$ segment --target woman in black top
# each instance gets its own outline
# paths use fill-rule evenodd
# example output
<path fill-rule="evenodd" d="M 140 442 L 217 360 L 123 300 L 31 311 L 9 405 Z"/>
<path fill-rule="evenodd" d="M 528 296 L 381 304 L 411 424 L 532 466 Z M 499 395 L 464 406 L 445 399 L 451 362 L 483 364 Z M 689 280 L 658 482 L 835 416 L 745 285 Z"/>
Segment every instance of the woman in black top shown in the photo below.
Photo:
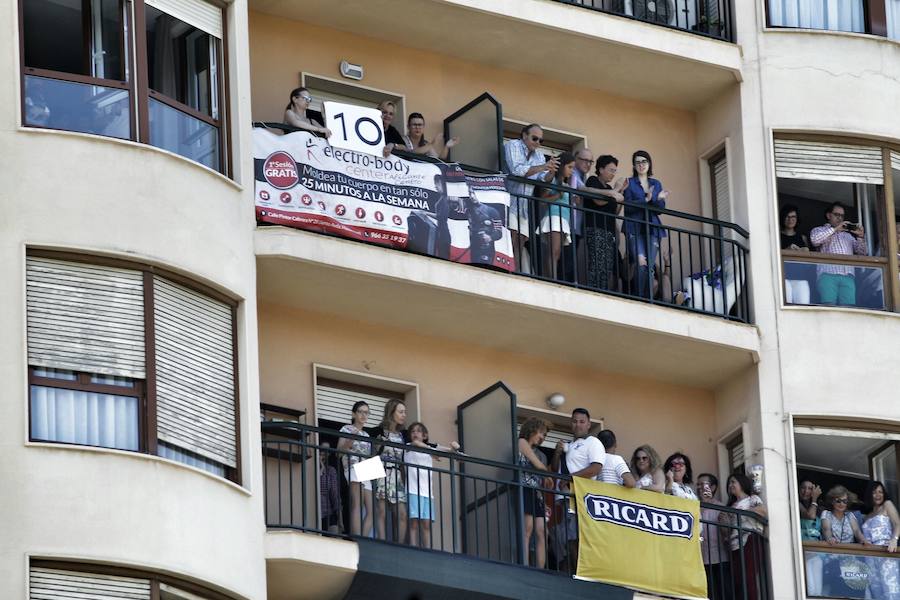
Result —
<path fill-rule="evenodd" d="M 787 304 L 810 304 L 809 268 L 807 264 L 786 262 L 784 266 L 785 270 L 785 300 Z M 800 223 L 796 206 L 788 204 L 783 206 L 780 212 L 781 218 L 780 245 L 782 250 L 809 251 L 810 245 L 807 236 L 797 231 Z"/>
<path fill-rule="evenodd" d="M 604 155 L 598 158 L 596 165 L 596 175 L 590 177 L 585 183 L 587 191 L 601 195 L 604 199 L 584 197 L 583 202 L 585 216 L 584 220 L 585 240 L 587 251 L 587 283 L 591 288 L 604 290 L 610 288 L 614 279 L 618 255 L 617 231 L 615 215 L 620 212 L 624 198 L 621 193 L 621 182 L 614 188 L 612 184 L 616 176 L 618 161 L 614 156 Z"/>

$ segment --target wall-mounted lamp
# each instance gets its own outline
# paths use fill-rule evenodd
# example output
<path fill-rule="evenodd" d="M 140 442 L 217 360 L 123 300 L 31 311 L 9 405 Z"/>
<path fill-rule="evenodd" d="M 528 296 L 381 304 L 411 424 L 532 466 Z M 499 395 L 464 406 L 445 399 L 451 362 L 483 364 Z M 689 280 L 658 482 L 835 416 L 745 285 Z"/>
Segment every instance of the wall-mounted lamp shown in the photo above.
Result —
<path fill-rule="evenodd" d="M 560 393 L 553 393 L 548 397 L 546 401 L 549 407 L 555 410 L 559 409 L 565 402 L 565 397 Z"/>
<path fill-rule="evenodd" d="M 364 76 L 364 70 L 363 66 L 351 63 L 343 59 L 340 64 L 340 74 L 346 78 L 357 80 L 362 80 Z"/>

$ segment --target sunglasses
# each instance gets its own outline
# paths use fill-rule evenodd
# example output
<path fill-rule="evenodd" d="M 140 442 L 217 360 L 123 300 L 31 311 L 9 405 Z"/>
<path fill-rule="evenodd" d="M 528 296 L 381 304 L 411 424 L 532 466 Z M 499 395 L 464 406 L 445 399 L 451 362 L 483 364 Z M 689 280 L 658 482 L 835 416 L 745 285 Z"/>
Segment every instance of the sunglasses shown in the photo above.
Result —
<path fill-rule="evenodd" d="M 847 498 L 843 498 L 841 499 L 836 499 L 833 501 L 835 505 L 836 504 L 846 504 L 848 503 L 848 499 Z"/>
<path fill-rule="evenodd" d="M 645 460 L 649 460 L 649 456 L 635 456 L 636 460 L 641 461 Z"/>
<path fill-rule="evenodd" d="M 544 139 L 542 137 L 534 136 L 536 135 L 531 135 L 530 138 L 532 142 L 543 143 Z"/>
<path fill-rule="evenodd" d="M 302 95 L 302 94 L 298 97 L 308 102 L 310 102 L 312 101 L 312 97 L 307 95 Z"/>
<path fill-rule="evenodd" d="M 685 466 L 685 462 L 684 461 L 676 460 L 674 461 L 672 461 L 671 465 L 674 466 Z"/>

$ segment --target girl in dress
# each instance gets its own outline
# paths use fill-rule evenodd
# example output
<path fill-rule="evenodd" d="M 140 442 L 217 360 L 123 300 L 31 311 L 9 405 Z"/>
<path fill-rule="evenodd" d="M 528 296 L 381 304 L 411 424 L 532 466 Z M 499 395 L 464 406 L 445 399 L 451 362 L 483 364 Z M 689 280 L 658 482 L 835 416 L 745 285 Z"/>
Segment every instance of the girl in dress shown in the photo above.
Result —
<path fill-rule="evenodd" d="M 562 253 L 562 246 L 571 244 L 571 218 L 570 197 L 568 192 L 556 190 L 546 190 L 543 194 L 543 200 L 539 203 L 543 216 L 540 226 L 540 234 L 548 234 L 548 243 L 549 251 L 544 254 L 544 275 L 554 279 L 558 277 L 557 266 Z M 575 155 L 569 152 L 564 152 L 559 157 L 559 164 L 554 183 L 563 186 L 569 186 L 571 177 L 575 166 Z M 574 269 L 570 268 L 566 273 L 570 276 Z"/>
<path fill-rule="evenodd" d="M 382 445 L 378 451 L 384 464 L 386 477 L 375 480 L 374 491 L 376 502 L 376 533 L 379 539 L 386 540 L 386 513 L 389 506 L 397 536 L 392 540 L 399 543 L 405 542 L 407 527 L 407 494 L 403 470 L 403 450 L 397 447 Z M 394 399 L 387 402 L 381 426 L 381 433 L 377 438 L 399 444 L 405 444 L 403 429 L 406 422 L 406 407 L 402 400 Z"/>

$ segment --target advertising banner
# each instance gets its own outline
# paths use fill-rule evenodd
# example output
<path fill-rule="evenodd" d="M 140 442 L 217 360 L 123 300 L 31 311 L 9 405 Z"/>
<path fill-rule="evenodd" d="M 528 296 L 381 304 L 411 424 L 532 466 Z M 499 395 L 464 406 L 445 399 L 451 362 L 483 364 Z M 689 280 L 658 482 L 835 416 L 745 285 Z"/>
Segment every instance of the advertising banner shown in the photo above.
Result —
<path fill-rule="evenodd" d="M 604 582 L 651 593 L 690 599 L 707 597 L 706 578 L 701 554 L 700 537 L 700 502 L 574 477 L 574 486 L 579 532 L 579 547 L 577 578 Z"/>
<path fill-rule="evenodd" d="M 279 135 L 258 127 L 253 133 L 255 172 L 255 202 L 258 221 L 338 235 L 464 263 L 481 264 L 512 271 L 515 266 L 506 218 L 509 201 L 504 175 L 469 176 L 456 164 L 437 164 L 412 162 L 393 156 L 383 157 L 333 147 L 324 139 L 302 132 Z"/>

